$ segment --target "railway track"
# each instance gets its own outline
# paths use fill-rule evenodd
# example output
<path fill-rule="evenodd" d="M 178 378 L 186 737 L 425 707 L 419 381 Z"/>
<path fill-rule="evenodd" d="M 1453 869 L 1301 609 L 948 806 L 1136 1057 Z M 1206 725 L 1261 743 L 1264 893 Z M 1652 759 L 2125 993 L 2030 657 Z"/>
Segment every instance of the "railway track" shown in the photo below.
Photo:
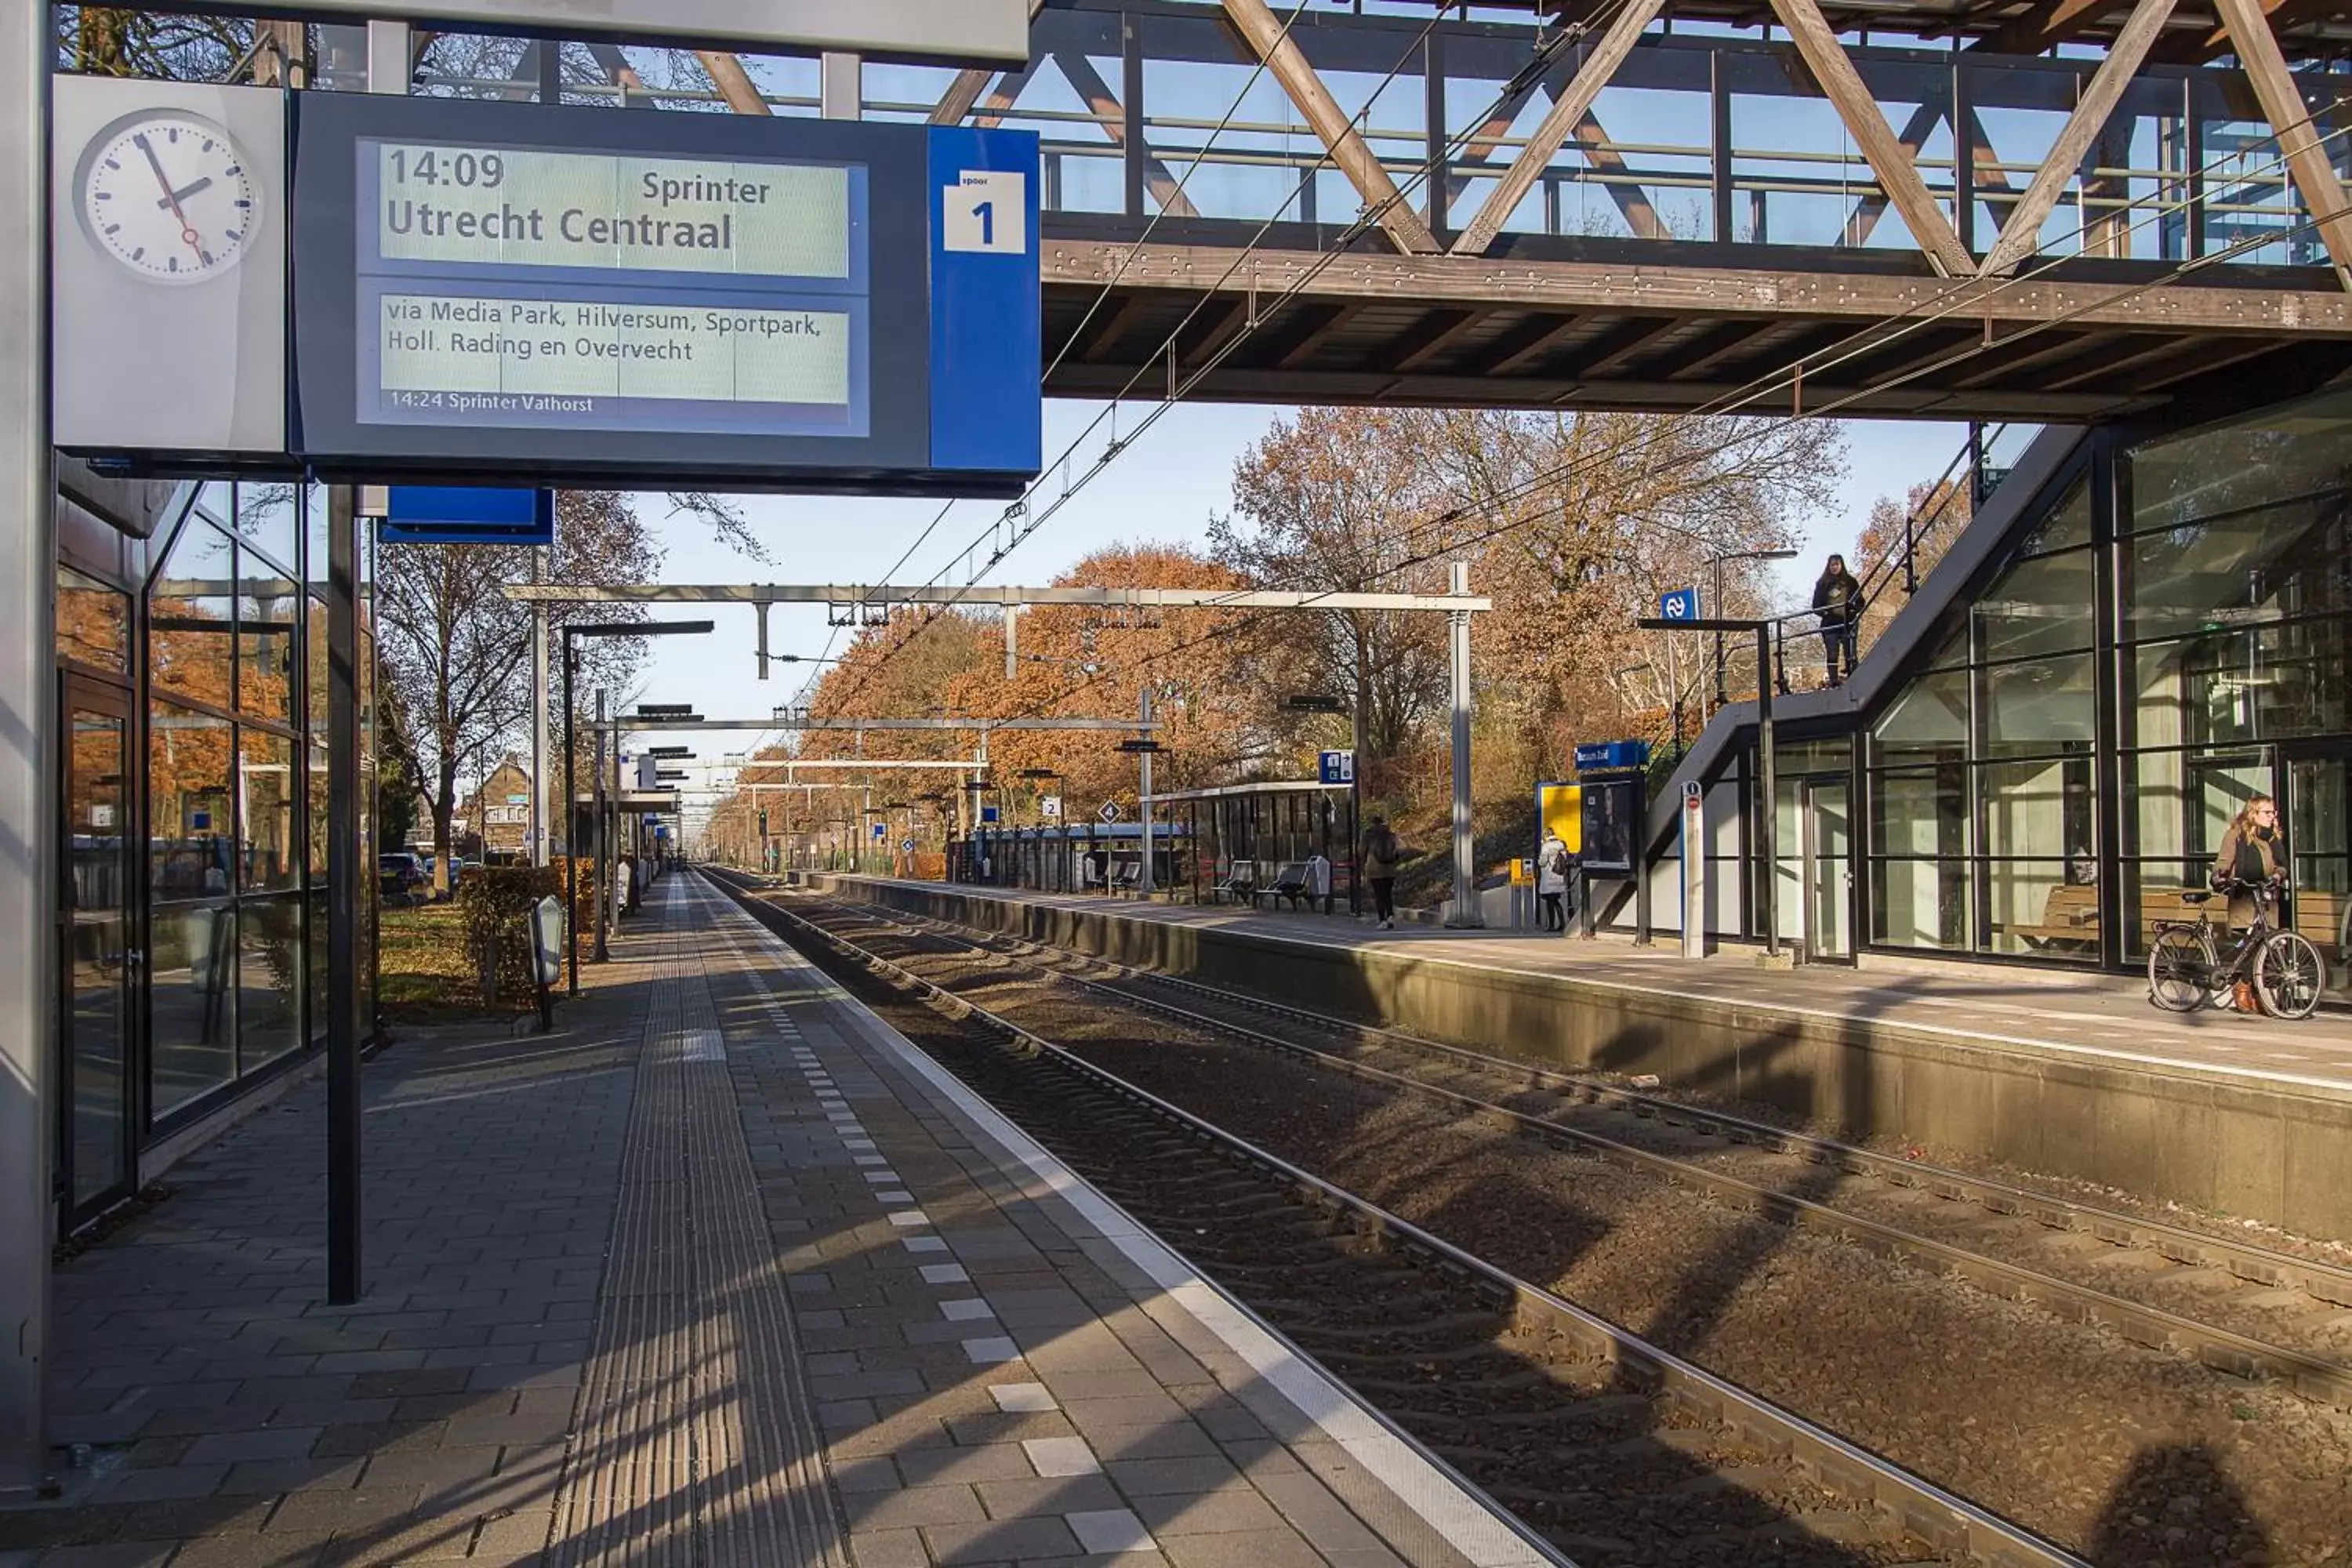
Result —
<path fill-rule="evenodd" d="M 1438 1458 L 1508 1507 L 1568 1561 L 1680 1568 L 1874 1568 L 1944 1563 L 1999 1568 L 2075 1564 L 2081 1560 L 1147 1091 L 877 952 L 855 910 L 786 910 L 735 878 L 719 879 L 750 911 L 837 976 L 892 1002 L 893 1021 L 971 1085 L 1359 1391 Z M 895 923 L 885 929 L 935 953 L 954 952 L 954 938 Z"/>
<path fill-rule="evenodd" d="M 1067 982 L 1195 1026 L 1213 1028 L 1370 1080 L 1427 1094 L 1468 1113 L 1493 1117 L 1690 1187 L 1730 1206 L 1849 1242 L 2078 1322 L 2096 1323 L 2142 1345 L 2178 1352 L 2235 1378 L 2272 1380 L 2298 1396 L 2352 1409 L 2352 1368 L 2324 1347 L 2352 1318 L 2352 1268 L 1961 1172 L 1926 1164 L 1577 1075 L 1519 1063 L 1061 949 L 860 903 L 866 915 L 1036 964 Z M 1806 1168 L 1858 1179 L 1916 1203 L 1922 1220 L 1973 1233 L 1958 1243 L 1861 1213 L 1844 1185 L 1803 1197 L 1788 1191 Z M 2070 1274 L 2021 1260 L 2048 1237 L 2098 1246 L 2066 1258 Z M 2134 1295 L 2157 1287 L 2209 1298 L 2197 1310 L 2238 1320 L 2238 1327 Z M 2283 1343 L 2243 1326 L 2263 1320 L 2300 1342 Z M 1975 1223 L 1958 1228 L 1935 1209 L 1965 1210 Z M 1750 1156 L 1741 1170 L 1724 1169 L 1729 1149 Z M 2141 1268 L 2114 1268 L 2116 1253 L 2135 1255 Z"/>

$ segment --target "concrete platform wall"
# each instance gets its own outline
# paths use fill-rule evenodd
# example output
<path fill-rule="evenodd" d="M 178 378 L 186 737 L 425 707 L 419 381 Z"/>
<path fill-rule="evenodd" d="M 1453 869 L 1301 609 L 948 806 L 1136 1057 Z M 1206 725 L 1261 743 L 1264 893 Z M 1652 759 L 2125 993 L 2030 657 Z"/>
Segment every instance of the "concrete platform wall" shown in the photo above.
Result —
<path fill-rule="evenodd" d="M 1152 920 L 1112 904 L 1076 910 L 949 886 L 931 888 L 803 874 L 800 881 L 897 908 L 1383 1024 L 1443 1041 L 1564 1068 L 1655 1074 L 1664 1084 L 1721 1100 L 1757 1103 L 1813 1118 L 1851 1138 L 1887 1137 L 2000 1161 L 2022 1170 L 2074 1178 L 2324 1237 L 2352 1241 L 2352 1092 L 2183 1068 L 2135 1064 L 2056 1048 L 1988 1042 L 1848 1016 L 1737 1005 L 1631 987 Z"/>

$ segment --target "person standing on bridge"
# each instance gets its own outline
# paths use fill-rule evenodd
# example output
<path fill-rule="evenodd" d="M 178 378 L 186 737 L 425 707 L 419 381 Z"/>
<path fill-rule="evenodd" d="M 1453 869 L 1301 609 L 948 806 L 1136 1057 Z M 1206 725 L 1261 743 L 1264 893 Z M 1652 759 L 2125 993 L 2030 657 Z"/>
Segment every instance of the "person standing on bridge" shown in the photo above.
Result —
<path fill-rule="evenodd" d="M 1837 688 L 1853 673 L 1857 661 L 1859 624 L 1865 605 L 1862 585 L 1848 570 L 1843 555 L 1832 553 L 1815 586 L 1811 606 L 1820 613 L 1820 632 L 1824 647 L 1828 686 Z M 1841 651 L 1843 658 L 1843 675 L 1840 668 Z"/>

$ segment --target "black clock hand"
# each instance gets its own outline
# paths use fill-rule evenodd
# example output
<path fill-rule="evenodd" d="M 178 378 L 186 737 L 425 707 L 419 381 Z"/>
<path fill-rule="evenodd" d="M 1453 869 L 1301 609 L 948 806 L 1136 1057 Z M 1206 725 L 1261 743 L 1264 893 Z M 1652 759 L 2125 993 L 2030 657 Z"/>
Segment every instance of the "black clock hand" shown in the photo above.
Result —
<path fill-rule="evenodd" d="M 209 176 L 204 176 L 175 192 L 167 192 L 166 195 L 156 204 L 159 209 L 173 206 L 176 203 L 211 187 L 215 181 Z"/>
<path fill-rule="evenodd" d="M 193 226 L 189 223 L 158 157 L 145 135 L 142 133 L 131 138 L 143 153 L 164 193 L 163 205 L 168 206 L 181 224 L 183 239 L 202 257 L 203 253 L 198 235 Z"/>

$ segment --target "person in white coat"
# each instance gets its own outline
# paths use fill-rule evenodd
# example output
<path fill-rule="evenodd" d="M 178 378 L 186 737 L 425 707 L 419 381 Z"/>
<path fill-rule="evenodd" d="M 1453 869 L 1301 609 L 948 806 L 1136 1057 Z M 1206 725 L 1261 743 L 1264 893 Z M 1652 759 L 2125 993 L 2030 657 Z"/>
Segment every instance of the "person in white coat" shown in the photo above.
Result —
<path fill-rule="evenodd" d="M 1537 888 L 1544 931 L 1565 933 L 1566 917 L 1563 902 L 1570 868 L 1567 845 L 1557 833 L 1549 833 L 1543 840 L 1537 858 Z"/>

